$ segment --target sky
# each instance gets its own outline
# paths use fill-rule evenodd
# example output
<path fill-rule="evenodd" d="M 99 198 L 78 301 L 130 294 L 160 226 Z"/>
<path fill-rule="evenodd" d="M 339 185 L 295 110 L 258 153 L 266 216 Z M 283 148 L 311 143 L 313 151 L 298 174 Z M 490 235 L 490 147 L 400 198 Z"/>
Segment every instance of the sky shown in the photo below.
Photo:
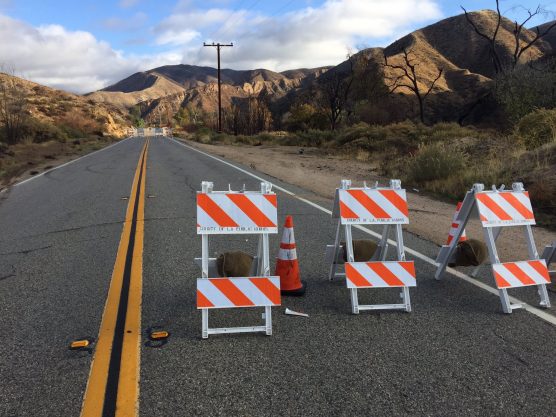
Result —
<path fill-rule="evenodd" d="M 0 67 L 38 83 L 78 93 L 94 91 L 114 83 L 134 73 L 166 65 L 182 64 L 216 66 L 215 48 L 203 47 L 203 42 L 235 43 L 233 47 L 222 49 L 222 64 L 223 68 L 242 69 L 264 68 L 277 71 L 337 64 L 345 60 L 347 54 L 367 47 L 384 46 L 412 31 L 447 17 L 461 13 L 460 4 L 469 10 L 494 8 L 495 0 L 201 0 L 0 0 Z M 535 9 L 540 1 L 524 0 L 501 0 L 502 13 L 513 19 L 523 19 L 527 9 Z M 549 12 L 556 13 L 556 0 L 541 0 L 540 4 Z M 555 19 L 554 14 L 538 17 L 532 25 Z"/>

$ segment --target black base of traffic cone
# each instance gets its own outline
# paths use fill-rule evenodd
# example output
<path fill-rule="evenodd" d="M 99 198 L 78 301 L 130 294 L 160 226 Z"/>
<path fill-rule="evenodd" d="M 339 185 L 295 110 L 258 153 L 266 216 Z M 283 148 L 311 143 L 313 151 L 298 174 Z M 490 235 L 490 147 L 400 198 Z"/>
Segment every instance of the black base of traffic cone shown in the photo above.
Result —
<path fill-rule="evenodd" d="M 302 296 L 305 294 L 306 288 L 306 282 L 302 280 L 301 282 L 302 286 L 298 289 L 292 290 L 282 290 L 280 291 L 281 295 L 288 296 Z"/>

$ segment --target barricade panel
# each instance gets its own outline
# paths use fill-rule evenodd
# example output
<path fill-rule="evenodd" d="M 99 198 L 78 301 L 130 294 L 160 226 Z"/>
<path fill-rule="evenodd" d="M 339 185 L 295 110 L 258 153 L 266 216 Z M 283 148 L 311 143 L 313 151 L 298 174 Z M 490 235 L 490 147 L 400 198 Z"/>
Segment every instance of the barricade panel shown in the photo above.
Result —
<path fill-rule="evenodd" d="M 528 192 L 524 191 L 502 191 L 498 192 L 481 192 L 476 194 L 476 198 L 480 217 L 483 227 L 509 226 L 528 225 L 535 225 L 535 220 Z"/>
<path fill-rule="evenodd" d="M 232 192 L 234 193 L 197 193 L 197 234 L 252 234 L 277 233 L 277 200 L 275 194 L 247 193 Z"/>
<path fill-rule="evenodd" d="M 357 262 L 345 264 L 346 282 L 348 288 L 376 288 L 399 287 L 416 287 L 416 273 L 413 261 L 391 261 L 389 262 Z"/>
<path fill-rule="evenodd" d="M 212 308 L 264 307 L 269 306 L 278 306 L 281 304 L 280 297 L 280 278 L 277 276 L 269 277 L 245 277 L 197 279 L 197 309 Z"/>
<path fill-rule="evenodd" d="M 548 284 L 550 283 L 550 279 L 547 266 L 545 260 L 532 260 L 528 261 L 512 262 L 496 264 L 492 265 L 496 284 L 499 289 L 512 288 L 535 285 Z"/>
<path fill-rule="evenodd" d="M 339 211 L 342 224 L 409 224 L 406 192 L 404 189 L 379 189 L 351 188 L 351 189 L 339 189 Z"/>

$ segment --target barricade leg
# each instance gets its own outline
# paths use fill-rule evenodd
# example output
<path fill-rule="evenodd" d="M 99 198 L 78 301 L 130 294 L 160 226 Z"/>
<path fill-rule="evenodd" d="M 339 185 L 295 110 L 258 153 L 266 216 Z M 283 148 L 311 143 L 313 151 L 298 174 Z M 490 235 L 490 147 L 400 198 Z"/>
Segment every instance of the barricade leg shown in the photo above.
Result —
<path fill-rule="evenodd" d="M 501 263 L 500 261 L 495 244 L 495 241 L 493 232 L 492 227 L 484 227 L 483 229 L 491 263 L 492 265 Z M 501 302 L 503 312 L 507 314 L 511 314 L 513 309 L 521 308 L 522 306 L 520 304 L 516 304 L 512 305 L 509 299 L 509 296 L 506 289 L 499 289 L 499 294 Z"/>
<path fill-rule="evenodd" d="M 402 225 L 398 224 L 395 229 L 396 230 L 397 254 L 398 261 L 406 261 L 404 246 Z M 402 287 L 402 292 L 401 290 L 400 297 L 404 302 L 406 312 L 411 312 L 412 310 L 410 296 L 409 287 Z"/>
<path fill-rule="evenodd" d="M 459 225 L 456 232 L 450 244 L 442 246 L 436 261 L 439 264 L 435 274 L 435 280 L 441 280 L 444 276 L 447 265 L 464 231 L 472 211 L 476 203 L 475 198 L 476 192 L 481 192 L 485 187 L 481 184 L 474 184 L 473 189 L 467 193 L 464 199 L 457 218 Z"/>
<path fill-rule="evenodd" d="M 345 249 L 347 257 L 347 262 L 354 262 L 353 246 L 351 225 L 345 225 L 345 245 L 346 245 Z M 357 288 L 352 288 L 354 289 L 350 289 L 350 293 L 352 308 L 352 314 L 359 314 L 359 308 Z"/>
<path fill-rule="evenodd" d="M 550 308 L 551 306 L 550 300 L 548 295 L 547 288 L 545 284 L 540 284 L 542 285 L 538 285 L 538 292 L 540 299 L 540 305 L 545 308 Z"/>
<path fill-rule="evenodd" d="M 359 309 L 358 296 L 357 289 L 355 288 L 351 289 L 350 288 L 350 293 L 352 309 L 352 314 L 359 314 Z"/>
<path fill-rule="evenodd" d="M 334 253 L 334 257 L 333 257 L 329 272 L 329 281 L 332 281 L 334 279 L 336 272 L 337 266 L 336 262 L 338 257 L 339 251 L 339 240 L 341 228 L 341 222 L 339 219 L 336 231 L 335 240 L 334 247 L 335 245 Z"/>
<path fill-rule="evenodd" d="M 405 308 L 406 312 L 411 312 L 412 310 L 410 296 L 409 287 L 402 287 L 402 291 L 400 295 L 400 297 L 402 298 L 404 305 L 405 303 Z"/>
<path fill-rule="evenodd" d="M 202 237 L 202 253 L 201 257 L 202 269 L 202 278 L 208 278 L 209 264 L 209 252 L 208 235 L 204 234 L 200 237 Z M 209 313 L 208 309 L 202 309 L 202 338 L 204 339 L 208 338 L 208 325 Z"/>
<path fill-rule="evenodd" d="M 202 309 L 202 338 L 204 339 L 208 338 L 208 309 Z"/>
<path fill-rule="evenodd" d="M 531 226 L 526 224 L 525 229 L 525 234 L 527 242 L 530 259 L 539 259 L 539 255 L 537 251 Z M 547 308 L 551 307 L 550 299 L 549 299 L 547 290 L 546 285 L 542 284 L 538 286 L 538 292 L 540 299 L 540 306 Z M 546 260 L 548 264 L 551 260 Z"/>
<path fill-rule="evenodd" d="M 262 252 L 263 252 L 261 257 L 262 259 L 262 276 L 270 276 L 270 271 L 269 248 L 269 237 L 267 233 L 261 235 L 262 245 Z"/>
<path fill-rule="evenodd" d="M 510 314 L 512 313 L 512 306 L 510 302 L 508 294 L 506 289 L 499 289 L 499 294 L 501 301 L 503 313 Z"/>
<path fill-rule="evenodd" d="M 272 335 L 272 315 L 271 308 L 270 306 L 266 306 L 265 309 L 265 319 L 266 335 Z"/>
<path fill-rule="evenodd" d="M 262 235 L 260 235 L 259 238 L 258 242 L 257 257 L 257 265 L 256 274 L 260 276 L 261 274 L 262 276 L 263 266 L 263 255 L 262 257 L 263 251 L 263 242 Z"/>
<path fill-rule="evenodd" d="M 502 230 L 501 226 L 497 228 L 496 227 L 493 234 L 494 240 L 494 242 L 496 242 Z M 483 265 L 479 265 L 472 271 L 471 276 L 474 278 L 476 278 L 480 270 Z"/>
<path fill-rule="evenodd" d="M 388 240 L 390 232 L 390 226 L 386 224 L 383 228 L 381 239 L 379 243 L 379 253 L 377 257 L 380 261 L 384 261 L 386 259 L 388 251 Z"/>

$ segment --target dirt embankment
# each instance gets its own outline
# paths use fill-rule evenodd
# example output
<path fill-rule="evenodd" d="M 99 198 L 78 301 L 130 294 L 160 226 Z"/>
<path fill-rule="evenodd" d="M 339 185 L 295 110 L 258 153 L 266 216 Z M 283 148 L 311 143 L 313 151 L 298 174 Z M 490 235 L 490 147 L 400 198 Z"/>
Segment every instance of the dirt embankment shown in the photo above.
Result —
<path fill-rule="evenodd" d="M 339 185 L 341 179 L 352 179 L 354 186 L 362 185 L 365 180 L 369 186 L 378 180 L 381 185 L 387 185 L 388 180 L 377 176 L 374 167 L 367 162 L 361 162 L 326 153 L 316 148 L 303 148 L 288 146 L 249 146 L 211 145 L 188 141 L 188 144 L 204 151 L 232 160 L 289 183 L 311 191 L 324 198 L 333 199 L 334 191 Z M 421 194 L 418 190 L 408 189 L 408 201 L 410 209 L 410 223 L 405 229 L 439 245 L 445 244 L 455 208 L 452 204 L 446 203 Z M 502 261 L 521 260 L 529 258 L 522 228 L 506 228 L 498 240 L 499 255 Z M 542 252 L 543 247 L 556 240 L 556 233 L 539 227 L 534 227 L 534 235 L 538 249 Z M 483 239 L 483 230 L 478 219 L 473 219 L 467 224 L 466 232 L 468 237 Z"/>
<path fill-rule="evenodd" d="M 42 143 L 23 143 L 11 146 L 3 152 L 0 152 L 0 190 L 13 184 L 29 178 L 84 155 L 98 150 L 115 142 L 117 140 L 110 138 L 83 138 L 81 139 L 75 139 L 69 142 L 50 141 Z"/>

